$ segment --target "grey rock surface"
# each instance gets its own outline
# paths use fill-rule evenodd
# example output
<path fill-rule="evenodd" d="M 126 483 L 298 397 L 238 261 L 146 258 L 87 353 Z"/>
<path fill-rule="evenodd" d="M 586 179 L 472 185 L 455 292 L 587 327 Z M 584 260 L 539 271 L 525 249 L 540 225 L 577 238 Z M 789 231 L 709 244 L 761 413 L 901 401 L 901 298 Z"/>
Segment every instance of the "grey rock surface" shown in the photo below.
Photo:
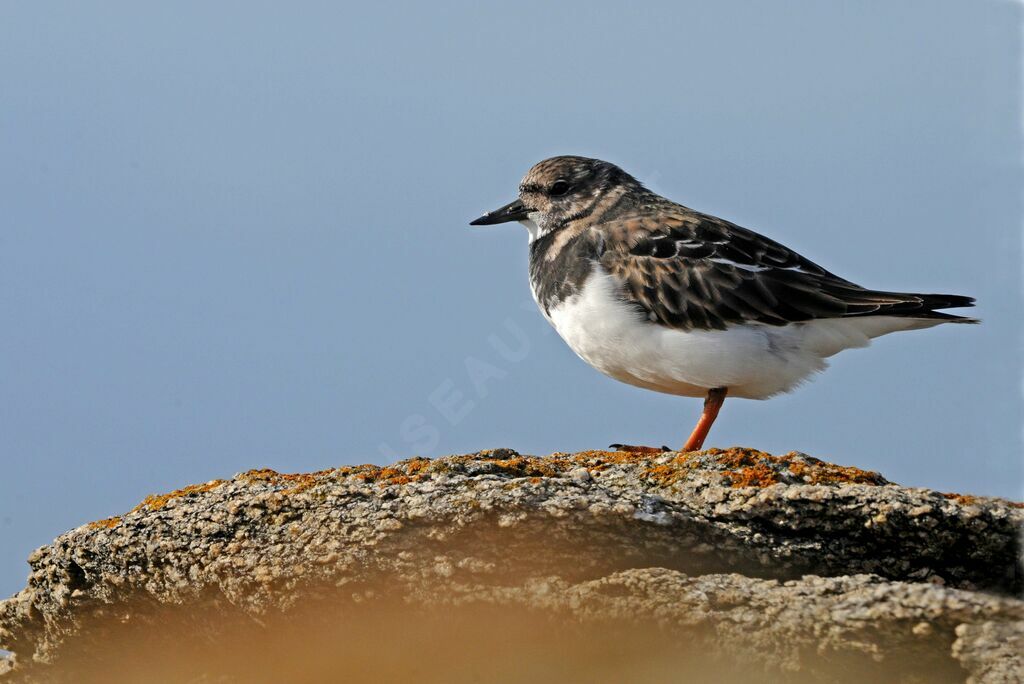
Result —
<path fill-rule="evenodd" d="M 953 655 L 971 674 L 967 681 L 973 683 L 986 682 L 990 683 L 1011 684 L 1024 681 L 1024 619 L 1006 621 L 966 622 L 956 628 L 957 638 L 953 645 Z"/>
<path fill-rule="evenodd" d="M 511 607 L 587 621 L 640 622 L 700 646 L 701 657 L 728 657 L 795 681 L 847 681 L 842 674 L 882 668 L 906 681 L 1023 681 L 1018 645 L 1024 618 L 1020 539 L 1024 510 L 1012 502 L 900 487 L 874 473 L 829 464 L 801 454 L 775 456 L 734 448 L 694 455 L 593 452 L 527 458 L 507 449 L 434 459 L 411 459 L 390 467 L 356 466 L 296 476 L 259 470 L 149 498 L 125 515 L 79 527 L 33 553 L 27 589 L 0 604 L 0 647 L 16 652 L 18 666 L 2 680 L 57 681 L 65 663 L 100 657 L 111 638 L 108 625 L 129 623 L 152 631 L 169 608 L 185 616 L 189 634 L 217 635 L 220 617 L 230 615 L 268 625 L 293 612 L 330 604 L 338 616 L 359 603 L 397 601 L 411 610 L 445 610 L 472 605 Z M 836 659 L 856 666 L 830 670 Z"/>

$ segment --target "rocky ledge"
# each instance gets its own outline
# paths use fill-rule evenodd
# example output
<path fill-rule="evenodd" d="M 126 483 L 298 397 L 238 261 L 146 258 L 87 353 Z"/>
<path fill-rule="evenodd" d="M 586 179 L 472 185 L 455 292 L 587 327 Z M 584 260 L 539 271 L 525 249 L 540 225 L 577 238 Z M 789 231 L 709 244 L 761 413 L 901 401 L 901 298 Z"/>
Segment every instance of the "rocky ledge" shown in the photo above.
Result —
<path fill-rule="evenodd" d="M 468 455 L 402 461 L 390 467 L 354 466 L 296 475 L 257 470 L 148 498 L 125 515 L 80 526 L 32 554 L 28 587 L 0 605 L 0 647 L 16 654 L 0 664 L 0 681 L 136 681 L 159 672 L 161 681 L 317 681 L 328 675 L 422 681 L 658 681 L 682 677 L 745 682 L 753 676 L 779 681 L 1024 681 L 1024 610 L 1020 539 L 1024 510 L 1019 503 L 898 486 L 875 473 L 834 465 L 798 453 L 776 456 L 746 449 L 652 455 L 599 451 L 532 457 L 501 449 Z"/>

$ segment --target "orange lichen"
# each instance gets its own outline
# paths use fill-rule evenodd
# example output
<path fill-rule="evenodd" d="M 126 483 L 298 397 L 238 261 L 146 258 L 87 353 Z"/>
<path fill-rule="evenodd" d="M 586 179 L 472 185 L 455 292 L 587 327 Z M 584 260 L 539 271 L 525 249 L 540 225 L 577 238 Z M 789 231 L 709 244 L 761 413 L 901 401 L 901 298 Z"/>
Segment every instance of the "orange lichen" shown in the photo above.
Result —
<path fill-rule="evenodd" d="M 419 475 L 410 477 L 405 471 L 395 467 L 386 467 L 360 474 L 356 476 L 365 481 L 370 481 L 375 482 L 381 486 L 396 485 L 403 485 L 416 480 L 421 479 Z"/>
<path fill-rule="evenodd" d="M 854 467 L 836 465 L 792 453 L 781 456 L 776 456 L 747 449 L 743 454 L 735 453 L 740 450 L 730 450 L 721 454 L 714 454 L 715 460 L 733 471 L 726 474 L 732 487 L 758 486 L 762 487 L 789 481 L 796 478 L 808 484 L 864 484 L 879 485 L 887 483 L 877 472 L 867 471 Z"/>
<path fill-rule="evenodd" d="M 841 466 L 819 461 L 810 464 L 805 461 L 790 460 L 789 469 L 795 476 L 810 484 L 863 484 L 880 485 L 888 483 L 880 474 L 874 471 L 867 471 L 851 466 Z"/>
<path fill-rule="evenodd" d="M 704 468 L 721 471 L 726 483 L 733 487 L 765 487 L 780 483 L 791 482 L 795 479 L 811 484 L 885 484 L 885 480 L 877 473 L 852 467 L 838 466 L 793 453 L 777 456 L 751 449 L 733 448 L 725 450 L 711 449 L 705 451 L 680 454 L 667 463 L 650 466 L 643 471 L 642 476 L 661 486 L 669 486 L 687 478 L 693 470 Z"/>
<path fill-rule="evenodd" d="M 209 491 L 225 483 L 225 481 L 218 479 L 202 484 L 188 486 L 166 494 L 148 496 L 139 504 L 132 509 L 129 513 L 134 513 L 143 510 L 155 511 L 161 509 L 167 505 L 171 500 Z"/>
<path fill-rule="evenodd" d="M 603 472 L 613 465 L 642 463 L 650 460 L 650 455 L 637 452 L 623 451 L 590 450 L 572 454 L 557 452 L 544 459 L 557 463 L 566 470 L 578 467 L 585 467 L 589 470 L 598 473 Z"/>
<path fill-rule="evenodd" d="M 625 451 L 590 450 L 573 454 L 562 452 L 556 452 L 548 456 L 538 457 L 515 454 L 503 457 L 490 457 L 489 452 L 445 459 L 450 462 L 467 463 L 471 461 L 490 463 L 506 474 L 517 477 L 558 477 L 575 468 L 583 467 L 595 473 L 603 471 L 614 465 L 624 464 L 629 465 L 650 462 L 650 454 Z"/>
<path fill-rule="evenodd" d="M 322 470 L 309 473 L 300 473 L 294 474 L 280 473 L 271 469 L 262 469 L 252 470 L 242 473 L 239 477 L 251 483 L 256 482 L 266 482 L 270 484 L 287 485 L 282 494 L 293 494 L 305 491 L 309 489 L 325 479 L 341 477 L 370 468 L 376 468 L 376 466 L 363 465 Z"/>
<path fill-rule="evenodd" d="M 714 449 L 693 453 L 666 453 L 672 458 L 664 463 L 653 464 L 652 459 L 662 457 L 642 452 L 594 450 L 575 453 L 557 452 L 545 457 L 524 456 L 507 449 L 494 450 L 459 456 L 446 457 L 442 462 L 419 457 L 399 462 L 392 466 L 382 467 L 368 464 L 327 469 L 309 473 L 287 474 L 268 469 L 254 469 L 241 474 L 238 479 L 251 483 L 264 482 L 274 485 L 283 485 L 282 493 L 290 494 L 304 491 L 324 481 L 351 477 L 381 486 L 404 485 L 421 480 L 433 472 L 442 472 L 474 462 L 486 462 L 511 477 L 526 477 L 536 484 L 544 477 L 558 477 L 575 468 L 584 467 L 595 476 L 615 465 L 646 465 L 639 475 L 660 486 L 670 486 L 688 478 L 695 469 L 709 469 L 721 472 L 725 482 L 733 487 L 764 487 L 783 482 L 798 480 L 811 484 L 886 484 L 885 480 L 877 473 L 852 467 L 838 466 L 794 453 L 778 456 L 747 448 L 732 448 L 724 450 Z M 212 490 L 226 481 L 215 480 L 204 484 L 192 485 L 166 494 L 149 496 L 131 511 L 162 509 L 171 500 Z M 121 522 L 118 516 L 89 524 L 94 528 L 114 527 Z M 966 504 L 971 497 L 946 495 Z"/>
<path fill-rule="evenodd" d="M 941 493 L 941 495 L 947 499 L 954 501 L 961 505 L 967 506 L 982 503 L 984 500 L 976 496 L 953 493 Z M 1018 502 L 997 498 L 993 499 L 1011 507 L 1018 508 L 1024 508 L 1024 502 Z"/>
<path fill-rule="evenodd" d="M 942 496 L 947 499 L 955 501 L 962 505 L 972 505 L 978 502 L 977 497 L 972 495 L 966 495 L 954 493 L 942 493 Z"/>
<path fill-rule="evenodd" d="M 642 476 L 661 486 L 668 486 L 676 483 L 685 478 L 688 473 L 688 468 L 685 468 L 686 460 L 684 456 L 680 456 L 667 463 L 653 466 L 647 468 L 643 471 Z"/>
<path fill-rule="evenodd" d="M 239 477 L 250 482 L 265 482 L 278 485 L 288 485 L 281 492 L 285 494 L 292 494 L 306 490 L 326 480 L 336 480 L 348 477 L 354 477 L 363 482 L 378 484 L 382 486 L 407 484 L 425 477 L 433 461 L 426 458 L 413 458 L 398 463 L 392 466 L 384 467 L 368 464 L 327 469 L 309 473 L 292 474 L 280 473 L 270 469 L 250 470 Z"/>
<path fill-rule="evenodd" d="M 530 483 L 539 484 L 543 478 L 558 477 L 576 468 L 584 467 L 595 477 L 615 465 L 640 467 L 639 475 L 657 486 L 669 487 L 687 479 L 697 470 L 720 472 L 723 484 L 736 488 L 766 487 L 781 483 L 799 482 L 818 485 L 853 484 L 883 485 L 888 482 L 877 473 L 853 467 L 830 464 L 795 452 L 778 456 L 752 449 L 736 447 L 688 453 L 666 452 L 662 455 L 643 452 L 594 450 L 575 453 L 557 452 L 544 457 L 524 456 L 507 449 L 494 450 L 445 458 L 438 461 L 420 457 L 408 459 L 386 467 L 367 464 L 327 469 L 309 473 L 287 474 L 268 469 L 250 470 L 237 477 L 241 481 L 279 486 L 282 494 L 302 492 L 319 484 L 350 477 L 382 487 L 405 485 L 422 480 L 431 474 L 457 470 L 474 463 L 487 463 L 512 479 L 529 478 Z M 161 510 L 172 500 L 209 491 L 225 484 L 225 480 L 215 480 L 208 483 L 188 486 L 166 494 L 149 496 L 130 512 Z M 89 523 L 91 529 L 115 528 L 123 521 L 121 515 Z M 979 499 L 973 496 L 948 493 L 942 495 L 962 505 L 978 504 Z M 1024 503 L 1005 501 L 1010 506 L 1024 509 Z"/>
<path fill-rule="evenodd" d="M 335 474 L 344 469 L 328 469 L 306 473 L 298 473 L 294 474 L 284 473 L 280 473 L 271 469 L 259 469 L 251 470 L 241 474 L 239 478 L 251 481 L 264 481 L 272 483 L 278 483 L 303 484 L 318 480 L 330 475 Z M 351 468 L 369 467 L 371 466 L 355 466 Z"/>
<path fill-rule="evenodd" d="M 576 453 L 556 452 L 548 456 L 524 456 L 508 450 L 494 450 L 459 456 L 447 457 L 434 468 L 438 470 L 461 466 L 472 463 L 487 463 L 507 475 L 515 477 L 558 477 L 573 469 L 583 467 L 595 475 L 616 465 L 642 465 L 650 463 L 652 457 L 649 453 L 622 451 L 590 450 Z"/>
<path fill-rule="evenodd" d="M 771 454 L 751 449 L 737 448 L 724 449 L 712 449 L 694 454 L 686 454 L 686 458 L 703 454 L 709 457 L 719 464 L 728 469 L 734 469 L 756 465 L 760 461 L 776 459 Z"/>
<path fill-rule="evenodd" d="M 111 529 L 116 527 L 123 521 L 120 515 L 107 518 L 91 522 L 86 526 L 90 529 L 100 529 L 104 528 Z"/>
<path fill-rule="evenodd" d="M 730 485 L 735 488 L 746 487 L 766 487 L 780 482 L 779 473 L 763 463 L 759 463 L 736 471 L 727 473 L 726 476 L 729 480 Z"/>
<path fill-rule="evenodd" d="M 356 474 L 357 478 L 365 482 L 373 482 L 382 487 L 390 485 L 403 485 L 420 479 L 424 476 L 420 474 L 409 475 L 407 470 L 402 468 L 404 464 L 400 463 L 393 467 L 385 467 L 383 468 L 375 467 Z"/>
<path fill-rule="evenodd" d="M 427 470 L 431 464 L 431 460 L 426 458 L 414 458 L 402 462 L 407 472 L 411 476 L 421 474 Z"/>

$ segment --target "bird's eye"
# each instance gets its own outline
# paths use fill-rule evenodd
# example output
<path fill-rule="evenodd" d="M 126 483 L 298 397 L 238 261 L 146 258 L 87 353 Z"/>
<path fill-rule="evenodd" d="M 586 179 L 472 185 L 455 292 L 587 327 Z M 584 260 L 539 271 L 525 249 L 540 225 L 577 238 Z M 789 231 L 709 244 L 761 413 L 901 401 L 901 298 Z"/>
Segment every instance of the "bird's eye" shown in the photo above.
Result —
<path fill-rule="evenodd" d="M 557 180 L 550 186 L 548 194 L 553 197 L 558 197 L 566 195 L 571 189 L 571 184 L 565 180 Z"/>

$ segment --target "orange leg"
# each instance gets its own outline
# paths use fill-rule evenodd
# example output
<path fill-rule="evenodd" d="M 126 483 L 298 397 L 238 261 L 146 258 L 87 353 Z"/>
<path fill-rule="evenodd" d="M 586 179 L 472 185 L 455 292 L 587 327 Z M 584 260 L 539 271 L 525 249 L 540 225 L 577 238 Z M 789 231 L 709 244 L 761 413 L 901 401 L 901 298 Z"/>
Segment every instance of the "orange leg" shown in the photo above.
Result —
<path fill-rule="evenodd" d="M 727 387 L 710 389 L 705 400 L 702 414 L 697 424 L 682 449 L 683 452 L 697 451 L 701 449 L 709 431 L 717 416 L 726 398 Z"/>

